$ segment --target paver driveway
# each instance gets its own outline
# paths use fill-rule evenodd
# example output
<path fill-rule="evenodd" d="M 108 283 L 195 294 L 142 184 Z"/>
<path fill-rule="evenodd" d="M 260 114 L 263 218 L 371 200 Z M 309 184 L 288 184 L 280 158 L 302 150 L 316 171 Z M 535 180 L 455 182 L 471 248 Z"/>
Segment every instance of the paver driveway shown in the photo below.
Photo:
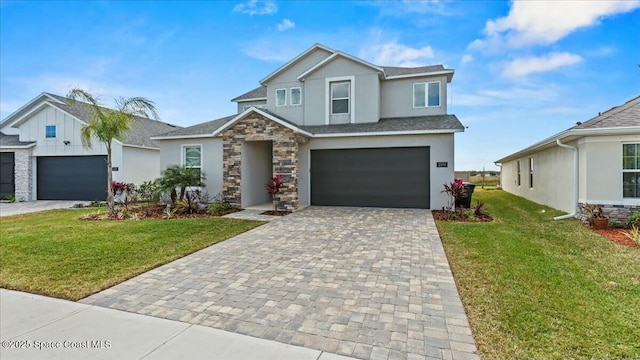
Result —
<path fill-rule="evenodd" d="M 435 225 L 429 210 L 356 208 L 312 207 L 279 219 L 223 242 L 151 271 L 87 298 L 81 302 L 198 324 L 282 342 L 365 359 L 476 358 L 474 341 Z"/>

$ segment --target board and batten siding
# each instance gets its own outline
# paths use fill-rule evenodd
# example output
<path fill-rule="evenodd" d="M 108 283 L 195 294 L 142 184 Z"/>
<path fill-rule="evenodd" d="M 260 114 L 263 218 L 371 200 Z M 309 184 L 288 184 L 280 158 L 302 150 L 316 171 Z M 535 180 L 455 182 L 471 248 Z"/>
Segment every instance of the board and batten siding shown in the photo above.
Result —
<path fill-rule="evenodd" d="M 430 147 L 430 209 L 439 209 L 448 205 L 448 196 L 442 192 L 443 184 L 452 182 L 454 178 L 454 134 L 434 134 L 432 135 L 373 136 L 331 138 L 315 138 L 308 143 L 300 146 L 299 155 L 299 164 L 300 172 L 298 185 L 300 206 L 310 205 L 310 155 L 310 150 L 331 149 L 383 148 L 396 147 Z M 437 162 L 447 162 L 448 167 L 437 167 Z"/>
<path fill-rule="evenodd" d="M 160 172 L 172 165 L 183 165 L 183 146 L 188 145 L 201 145 L 202 167 L 202 171 L 206 178 L 205 182 L 206 186 L 204 190 L 212 197 L 223 191 L 223 145 L 222 138 L 186 138 L 182 139 L 160 140 Z"/>

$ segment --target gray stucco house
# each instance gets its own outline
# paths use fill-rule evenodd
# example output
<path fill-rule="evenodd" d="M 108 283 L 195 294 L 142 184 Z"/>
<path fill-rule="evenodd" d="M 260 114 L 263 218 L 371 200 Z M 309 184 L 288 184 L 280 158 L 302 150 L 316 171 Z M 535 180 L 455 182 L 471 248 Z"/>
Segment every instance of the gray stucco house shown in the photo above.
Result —
<path fill-rule="evenodd" d="M 237 114 L 174 131 L 152 138 L 160 143 L 161 168 L 177 164 L 201 168 L 207 178 L 207 190 L 211 195 L 222 191 L 234 205 L 246 207 L 270 202 L 263 184 L 275 174 L 281 175 L 286 187 L 279 206 L 293 210 L 301 206 L 318 205 L 426 208 L 440 208 L 447 203 L 446 195 L 441 192 L 443 184 L 454 179 L 454 134 L 465 130 L 455 115 L 447 114 L 447 87 L 455 72 L 440 65 L 409 68 L 378 66 L 340 51 L 316 44 L 262 79 L 259 87 L 233 99 L 237 104 Z"/>
<path fill-rule="evenodd" d="M 72 103 L 65 97 L 47 93 L 42 93 L 0 122 L 0 199 L 13 194 L 19 201 L 40 200 L 102 200 L 106 199 L 107 175 L 105 146 L 97 141 L 93 142 L 92 150 L 82 147 L 79 131 L 92 115 L 86 105 L 79 102 Z M 112 145 L 113 174 L 115 181 L 139 184 L 144 181 L 156 179 L 160 174 L 160 154 L 159 145 L 156 141 L 150 140 L 151 136 L 174 130 L 178 127 L 158 121 L 138 117 L 132 124 L 132 128 L 121 141 L 116 139 Z"/>
<path fill-rule="evenodd" d="M 585 122 L 580 122 L 568 129 L 496 161 L 501 167 L 501 185 L 504 190 L 542 204 L 568 212 L 568 217 L 576 216 L 586 220 L 586 214 L 581 212 L 580 205 L 589 204 L 601 206 L 612 223 L 622 224 L 627 222 L 627 217 L 640 207 L 640 95 L 620 105 L 603 112 Z"/>

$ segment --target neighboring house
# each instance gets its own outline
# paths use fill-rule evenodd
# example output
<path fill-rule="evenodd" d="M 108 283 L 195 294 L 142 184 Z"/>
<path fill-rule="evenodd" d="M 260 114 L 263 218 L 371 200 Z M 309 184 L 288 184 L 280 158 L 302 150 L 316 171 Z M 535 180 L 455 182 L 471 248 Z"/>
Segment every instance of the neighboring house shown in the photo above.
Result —
<path fill-rule="evenodd" d="M 19 200 L 102 200 L 106 198 L 107 175 L 105 146 L 97 140 L 93 140 L 92 149 L 87 149 L 81 145 L 80 130 L 92 114 L 87 105 L 79 102 L 71 103 L 67 98 L 47 93 L 43 93 L 10 115 L 0 123 L 0 141 L 1 171 L 0 197 L 4 198 L 9 195 L 13 195 Z M 144 118 L 137 118 L 132 124 L 132 129 L 127 133 L 122 141 L 114 140 L 112 152 L 114 180 L 138 184 L 157 178 L 160 174 L 160 155 L 158 142 L 150 140 L 150 136 L 175 130 L 176 126 Z"/>
<path fill-rule="evenodd" d="M 640 96 L 623 104 L 606 111 L 591 119 L 495 162 L 501 164 L 501 185 L 504 190 L 542 204 L 577 215 L 584 220 L 585 214 L 580 214 L 580 205 L 585 203 L 601 205 L 613 223 L 624 223 L 629 214 L 640 207 Z"/>
<path fill-rule="evenodd" d="M 175 163 L 201 168 L 207 179 L 207 191 L 212 195 L 222 192 L 235 205 L 245 207 L 271 202 L 263 186 L 273 175 L 280 174 L 286 187 L 280 199 L 280 208 L 295 209 L 300 206 L 319 205 L 426 208 L 441 208 L 447 204 L 446 194 L 442 193 L 443 184 L 454 180 L 454 134 L 465 130 L 455 115 L 447 115 L 447 84 L 451 82 L 454 72 L 439 65 L 410 68 L 377 66 L 347 54 L 316 44 L 262 79 L 259 87 L 233 99 L 238 105 L 238 114 L 153 137 L 160 142 L 162 169 Z"/>

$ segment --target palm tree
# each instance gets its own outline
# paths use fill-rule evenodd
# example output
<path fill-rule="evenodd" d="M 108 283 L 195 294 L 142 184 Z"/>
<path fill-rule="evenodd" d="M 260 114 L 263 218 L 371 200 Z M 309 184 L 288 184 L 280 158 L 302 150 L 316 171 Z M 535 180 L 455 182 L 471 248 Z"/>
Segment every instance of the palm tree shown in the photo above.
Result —
<path fill-rule="evenodd" d="M 153 102 L 143 97 L 134 97 L 126 99 L 122 97 L 115 99 L 116 109 L 114 110 L 102 107 L 96 97 L 84 90 L 76 88 L 70 91 L 67 96 L 72 102 L 79 100 L 86 104 L 91 109 L 92 114 L 87 124 L 81 128 L 81 140 L 84 147 L 90 149 L 95 138 L 106 146 L 107 154 L 107 195 L 108 215 L 112 216 L 114 212 L 114 198 L 112 186 L 113 179 L 112 168 L 112 141 L 115 139 L 121 140 L 126 132 L 130 130 L 132 123 L 137 116 L 149 118 L 149 114 L 155 119 L 159 119 Z"/>

